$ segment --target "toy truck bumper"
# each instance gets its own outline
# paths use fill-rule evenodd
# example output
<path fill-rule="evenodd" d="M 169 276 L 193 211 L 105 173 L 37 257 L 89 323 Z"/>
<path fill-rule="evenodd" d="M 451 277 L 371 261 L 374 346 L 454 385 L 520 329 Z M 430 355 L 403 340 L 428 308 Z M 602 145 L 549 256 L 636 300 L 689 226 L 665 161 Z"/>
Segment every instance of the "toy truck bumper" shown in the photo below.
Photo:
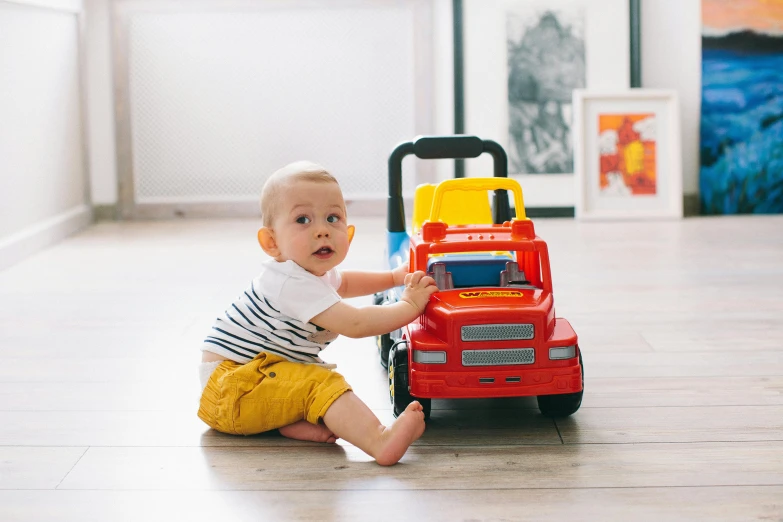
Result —
<path fill-rule="evenodd" d="M 466 372 L 450 373 L 422 370 L 415 367 L 411 368 L 410 390 L 411 396 L 425 398 L 473 398 L 516 397 L 575 393 L 582 390 L 582 370 L 575 358 L 573 366 L 541 369 L 505 369 L 489 368 Z"/>

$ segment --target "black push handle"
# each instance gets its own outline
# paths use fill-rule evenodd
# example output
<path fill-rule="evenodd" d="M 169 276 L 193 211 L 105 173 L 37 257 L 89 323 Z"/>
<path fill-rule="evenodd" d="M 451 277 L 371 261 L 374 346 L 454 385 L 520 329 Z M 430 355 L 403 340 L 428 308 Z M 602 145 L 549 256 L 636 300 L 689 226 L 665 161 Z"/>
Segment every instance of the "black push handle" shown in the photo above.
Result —
<path fill-rule="evenodd" d="M 402 192 L 402 160 L 408 155 L 412 154 L 421 159 L 455 159 L 476 158 L 485 152 L 493 156 L 494 177 L 508 177 L 508 162 L 506 152 L 499 144 L 491 140 L 483 140 L 475 136 L 463 135 L 451 136 L 420 136 L 411 142 L 404 142 L 398 145 L 391 154 L 388 161 L 389 196 L 388 201 L 387 226 L 388 232 L 405 232 L 405 219 Z M 505 190 L 495 190 L 493 198 L 493 219 L 496 224 L 511 220 L 510 208 Z"/>

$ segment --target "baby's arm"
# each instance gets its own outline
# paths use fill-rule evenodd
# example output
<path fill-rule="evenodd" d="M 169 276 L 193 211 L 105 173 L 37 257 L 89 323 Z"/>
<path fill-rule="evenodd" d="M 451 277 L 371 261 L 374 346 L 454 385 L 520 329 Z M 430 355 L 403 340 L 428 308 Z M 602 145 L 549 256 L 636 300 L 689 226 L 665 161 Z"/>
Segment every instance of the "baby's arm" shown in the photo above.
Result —
<path fill-rule="evenodd" d="M 391 271 L 372 272 L 370 271 L 345 271 L 341 272 L 342 278 L 342 282 L 337 292 L 341 297 L 346 298 L 368 295 L 404 284 L 404 279 L 408 271 L 408 265 L 407 263 Z"/>
<path fill-rule="evenodd" d="M 406 286 L 399 302 L 388 305 L 357 308 L 341 301 L 311 319 L 310 322 L 333 332 L 353 338 L 367 337 L 384 334 L 399 328 L 413 321 L 424 311 L 430 296 L 438 290 L 433 279 L 421 272 L 421 271 L 406 275 L 403 282 Z"/>

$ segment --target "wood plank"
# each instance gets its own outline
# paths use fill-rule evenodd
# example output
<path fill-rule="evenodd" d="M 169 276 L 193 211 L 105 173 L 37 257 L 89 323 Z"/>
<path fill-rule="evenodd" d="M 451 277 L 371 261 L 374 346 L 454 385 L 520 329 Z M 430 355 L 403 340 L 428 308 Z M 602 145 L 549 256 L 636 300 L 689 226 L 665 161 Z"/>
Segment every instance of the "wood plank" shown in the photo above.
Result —
<path fill-rule="evenodd" d="M 783 441 L 783 405 L 766 406 L 663 407 L 615 408 L 584 408 L 571 417 L 555 421 L 565 444 L 669 442 L 728 442 L 751 441 Z"/>
<path fill-rule="evenodd" d="M 678 321 L 669 323 L 662 328 L 639 321 L 635 321 L 608 328 L 602 326 L 596 327 L 593 321 L 587 320 L 581 315 L 568 318 L 579 337 L 580 346 L 591 352 L 620 352 L 659 351 L 666 352 L 699 351 L 709 352 L 718 351 L 746 351 L 779 350 L 783 336 L 783 322 L 776 320 L 756 320 L 730 321 L 730 326 L 724 321 L 708 318 L 684 322 Z"/>
<path fill-rule="evenodd" d="M 615 293 L 608 293 L 598 288 L 587 291 L 585 295 L 577 299 L 563 299 L 558 293 L 556 298 L 558 315 L 570 320 L 587 322 L 611 328 L 616 324 L 624 324 L 644 330 L 655 328 L 665 328 L 676 324 L 702 320 L 707 316 L 715 320 L 724 322 L 757 320 L 778 321 L 782 311 L 778 303 L 779 297 L 766 288 L 758 287 L 758 292 L 764 292 L 763 297 L 748 296 L 744 301 L 732 304 L 732 308 L 724 305 L 705 310 L 701 302 L 711 302 L 717 298 L 705 296 L 689 304 L 684 304 L 677 308 L 669 308 L 666 297 L 662 295 L 641 307 L 623 291 L 619 290 Z M 605 304 L 596 307 L 587 294 L 600 295 Z M 783 281 L 773 283 L 783 287 Z"/>
<path fill-rule="evenodd" d="M 271 434 L 265 434 L 249 437 L 226 435 L 212 431 L 198 418 L 195 407 L 190 411 L 54 411 L 45 413 L 22 411 L 0 411 L 0 445 L 27 446 L 167 446 L 171 447 L 220 445 L 237 446 L 287 446 L 305 444 Z M 450 410 L 440 411 L 417 444 L 424 445 L 545 444 L 562 444 L 554 422 L 536 413 L 525 409 L 517 416 L 507 410 L 473 411 L 467 416 Z M 390 410 L 373 410 L 386 426 L 395 421 Z"/>
<path fill-rule="evenodd" d="M 337 490 L 367 489 L 488 490 L 531 488 L 661 487 L 783 485 L 783 442 L 745 442 L 741 443 L 541 445 L 537 446 L 472 447 L 457 448 L 417 446 L 411 448 L 398 465 L 382 469 L 362 452 L 350 445 L 303 446 L 285 451 L 267 451 L 257 448 L 193 447 L 160 448 L 90 448 L 61 484 L 59 489 L 97 489 L 120 490 L 146 489 L 203 490 Z"/>
<path fill-rule="evenodd" d="M 196 415 L 195 410 L 190 414 L 163 411 L 93 412 L 50 412 L 44 415 L 39 412 L 0 412 L 0 446 L 172 446 L 198 446 L 203 432 L 209 428 Z"/>
<path fill-rule="evenodd" d="M 758 376 L 756 377 L 655 377 L 633 378 L 587 378 L 582 407 L 634 407 L 657 406 L 742 406 L 779 405 L 783 404 L 783 376 Z"/>
<path fill-rule="evenodd" d="M 690 323 L 686 325 L 676 325 L 663 329 L 643 329 L 641 335 L 654 351 L 666 352 L 703 351 L 713 352 L 718 351 L 742 352 L 763 350 L 780 351 L 783 341 L 783 320 L 771 320 L 718 321 L 714 320 Z"/>
<path fill-rule="evenodd" d="M 87 321 L 76 319 L 59 322 L 49 321 L 45 317 L 26 323 L 17 320 L 12 324 L 0 325 L 0 357 L 34 360 L 53 357 L 86 360 L 122 358 L 131 356 L 152 358 L 181 358 L 185 349 L 190 347 L 190 359 L 194 359 L 205 330 L 196 338 L 183 336 L 181 332 L 190 320 L 184 319 L 171 322 L 149 321 L 133 321 L 127 318 L 119 319 L 98 319 Z M 53 331 L 57 331 L 56 352 L 51 345 Z"/>
<path fill-rule="evenodd" d="M 687 408 L 582 408 L 573 418 L 557 421 L 566 442 L 632 442 L 656 440 L 671 442 L 726 440 L 776 440 L 780 437 L 783 412 L 780 406 L 756 407 L 735 407 Z M 173 446 L 210 444 L 212 439 L 204 433 L 207 428 L 195 415 L 194 411 L 177 410 L 139 411 L 52 411 L 43 416 L 39 412 L 17 411 L 0 411 L 0 445 L 62 445 L 66 446 L 155 445 Z M 555 444 L 560 442 L 550 421 L 518 401 L 512 400 L 479 401 L 484 405 L 495 402 L 494 408 L 476 405 L 471 409 L 436 409 L 421 444 Z M 255 445 L 252 438 L 227 436 L 220 444 Z M 384 423 L 393 421 L 389 410 L 375 410 Z M 261 438 L 259 445 L 280 444 L 280 440 Z M 456 403 L 470 404 L 474 401 L 444 401 L 444 406 Z M 521 405 L 519 409 L 508 407 L 509 403 Z"/>
<path fill-rule="evenodd" d="M 306 491 L 200 491 L 196 495 L 191 491 L 80 491 L 76 490 L 38 491 L 0 491 L 0 517 L 17 522 L 60 522 L 64 520 L 86 522 L 136 522 L 144 520 L 218 520 L 229 519 L 233 522 L 256 522 L 266 520 L 295 520 L 303 522 L 349 522 L 419 520 L 438 522 L 493 520 L 519 520 L 549 522 L 556 520 L 633 520 L 637 522 L 735 522 L 739 520 L 757 520 L 776 521 L 783 518 L 783 486 L 728 486 L 723 487 L 651 488 L 522 489 L 441 491 L 425 490 L 398 490 L 392 487 L 386 490 Z"/>
<path fill-rule="evenodd" d="M 570 316 L 566 316 L 578 335 L 578 341 L 583 350 L 588 350 L 592 353 L 607 352 L 649 352 L 653 349 L 635 325 L 626 325 L 609 329 L 602 326 L 596 326 L 594 322 L 581 319 Z M 560 316 L 559 306 L 557 315 Z"/>
<path fill-rule="evenodd" d="M 783 376 L 753 377 L 669 377 L 625 378 L 588 378 L 582 409 L 594 407 L 609 408 L 671 406 L 754 406 L 783 404 Z M 107 382 L 39 382 L 33 387 L 23 387 L 16 383 L 0 383 L 0 411 L 178 411 L 191 414 L 200 392 L 196 377 L 192 375 L 189 380 L 164 386 L 166 401 L 159 400 L 160 386 L 156 389 L 151 381 Z M 436 400 L 431 403 L 437 419 L 439 410 L 509 410 L 519 415 L 523 409 L 538 410 L 535 398 L 510 398 L 506 399 L 482 399 Z M 375 411 L 388 410 L 390 406 L 388 394 L 380 375 L 362 379 L 348 378 L 357 394 Z"/>
<path fill-rule="evenodd" d="M 88 448 L 85 447 L 49 447 L 37 448 L 6 446 L 0 446 L 0 489 L 54 489 L 62 480 L 84 454 Z M 1 520 L 13 520 L 1 516 Z M 0 507 L 1 514 L 4 507 Z"/>
<path fill-rule="evenodd" d="M 132 358 L 124 354 L 115 358 L 99 359 L 86 357 L 76 358 L 59 358 L 54 356 L 42 361 L 32 358 L 6 358 L 0 366 L 0 382 L 9 383 L 24 383 L 57 382 L 63 383 L 84 382 L 88 383 L 107 382 L 136 383 L 142 382 L 151 383 L 165 382 L 169 385 L 183 385 L 190 386 L 197 381 L 197 364 L 201 353 L 188 353 L 189 362 L 182 368 L 173 364 L 161 364 L 161 358 Z"/>
<path fill-rule="evenodd" d="M 193 413 L 194 407 L 198 400 L 199 386 L 196 376 L 188 382 L 176 382 L 172 385 L 156 385 L 150 381 L 121 382 L 115 381 L 93 382 L 38 382 L 33 387 L 21 386 L 16 382 L 0 383 L 0 411 L 33 412 L 94 411 L 176 411 Z M 167 400 L 161 400 L 161 392 L 165 393 Z"/>
<path fill-rule="evenodd" d="M 591 353 L 587 349 L 583 351 L 586 380 L 593 377 L 606 378 L 634 377 L 639 378 L 653 377 L 657 378 L 680 377 L 730 377 L 775 376 L 783 375 L 783 358 L 778 351 L 743 352 L 741 357 L 732 352 L 701 353 L 697 352 L 665 353 L 656 352 L 627 354 L 628 353 Z"/>

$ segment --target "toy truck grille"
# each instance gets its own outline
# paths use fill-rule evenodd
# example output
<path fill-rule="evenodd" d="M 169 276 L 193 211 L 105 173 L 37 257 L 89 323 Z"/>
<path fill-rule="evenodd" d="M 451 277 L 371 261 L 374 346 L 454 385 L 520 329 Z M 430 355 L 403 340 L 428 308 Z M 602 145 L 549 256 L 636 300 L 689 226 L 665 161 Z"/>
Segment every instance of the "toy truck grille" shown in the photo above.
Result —
<path fill-rule="evenodd" d="M 517 340 L 530 340 L 534 338 L 534 325 L 529 323 L 523 323 L 521 324 L 504 324 L 476 325 L 462 326 L 461 331 L 461 337 L 462 341 L 494 341 Z"/>
<path fill-rule="evenodd" d="M 531 364 L 535 362 L 535 350 L 532 348 L 521 348 L 517 349 L 477 350 L 466 350 L 462 351 L 462 362 L 463 366 L 499 366 L 512 365 Z"/>

